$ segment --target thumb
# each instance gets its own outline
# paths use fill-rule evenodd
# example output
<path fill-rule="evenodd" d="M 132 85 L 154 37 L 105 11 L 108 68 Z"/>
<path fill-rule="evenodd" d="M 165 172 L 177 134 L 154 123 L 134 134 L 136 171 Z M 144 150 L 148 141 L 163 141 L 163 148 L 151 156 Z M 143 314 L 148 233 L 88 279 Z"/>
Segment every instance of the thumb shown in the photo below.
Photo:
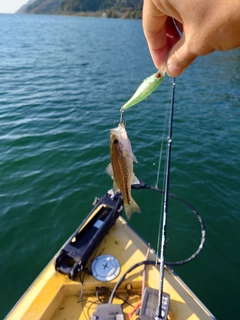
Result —
<path fill-rule="evenodd" d="M 184 33 L 182 37 L 182 38 L 174 45 L 169 53 L 169 56 L 165 67 L 167 74 L 171 77 L 176 77 L 180 75 L 197 57 L 197 55 L 193 53 L 189 50 L 189 46 L 186 44 Z"/>

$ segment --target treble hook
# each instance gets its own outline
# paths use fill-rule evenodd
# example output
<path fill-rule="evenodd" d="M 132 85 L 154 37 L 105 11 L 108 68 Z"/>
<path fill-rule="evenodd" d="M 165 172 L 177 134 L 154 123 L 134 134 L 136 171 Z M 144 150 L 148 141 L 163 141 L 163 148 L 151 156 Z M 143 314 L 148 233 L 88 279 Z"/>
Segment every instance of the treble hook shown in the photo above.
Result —
<path fill-rule="evenodd" d="M 124 109 L 121 108 L 120 111 L 120 120 L 119 124 L 121 125 L 123 122 L 123 117 Z"/>

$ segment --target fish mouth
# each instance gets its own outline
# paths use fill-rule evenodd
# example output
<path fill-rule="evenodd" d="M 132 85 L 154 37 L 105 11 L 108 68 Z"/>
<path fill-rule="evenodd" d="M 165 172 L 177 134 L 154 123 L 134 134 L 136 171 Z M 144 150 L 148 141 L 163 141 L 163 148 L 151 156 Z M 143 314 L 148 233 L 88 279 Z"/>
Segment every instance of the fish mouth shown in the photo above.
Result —
<path fill-rule="evenodd" d="M 118 127 L 111 129 L 110 128 L 110 133 L 113 134 L 120 134 L 125 132 L 125 125 L 122 123 L 121 122 L 118 126 Z"/>

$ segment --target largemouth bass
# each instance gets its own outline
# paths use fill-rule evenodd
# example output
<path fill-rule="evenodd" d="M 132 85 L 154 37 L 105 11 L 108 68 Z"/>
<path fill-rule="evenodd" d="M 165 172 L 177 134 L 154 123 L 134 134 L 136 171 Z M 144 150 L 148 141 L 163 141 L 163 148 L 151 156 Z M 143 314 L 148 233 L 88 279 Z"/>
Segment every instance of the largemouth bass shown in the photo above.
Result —
<path fill-rule="evenodd" d="M 133 161 L 138 162 L 132 151 L 131 144 L 126 131 L 125 127 L 122 122 L 118 127 L 110 130 L 110 152 L 111 162 L 108 166 L 106 172 L 112 177 L 113 181 L 113 189 L 115 193 L 119 189 L 123 197 L 124 207 L 127 218 L 130 219 L 133 212 L 141 212 L 140 208 L 134 200 L 131 195 L 131 185 L 140 183 L 136 177 L 133 172 Z"/>

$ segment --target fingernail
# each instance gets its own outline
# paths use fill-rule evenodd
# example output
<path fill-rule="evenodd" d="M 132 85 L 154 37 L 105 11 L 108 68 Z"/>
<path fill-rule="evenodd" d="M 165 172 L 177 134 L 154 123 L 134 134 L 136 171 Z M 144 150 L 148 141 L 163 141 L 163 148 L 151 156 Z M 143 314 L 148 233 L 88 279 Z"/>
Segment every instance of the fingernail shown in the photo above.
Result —
<path fill-rule="evenodd" d="M 176 77 L 180 75 L 182 73 L 183 69 L 180 68 L 170 63 L 171 64 L 167 64 L 166 70 L 167 74 L 171 77 Z"/>

